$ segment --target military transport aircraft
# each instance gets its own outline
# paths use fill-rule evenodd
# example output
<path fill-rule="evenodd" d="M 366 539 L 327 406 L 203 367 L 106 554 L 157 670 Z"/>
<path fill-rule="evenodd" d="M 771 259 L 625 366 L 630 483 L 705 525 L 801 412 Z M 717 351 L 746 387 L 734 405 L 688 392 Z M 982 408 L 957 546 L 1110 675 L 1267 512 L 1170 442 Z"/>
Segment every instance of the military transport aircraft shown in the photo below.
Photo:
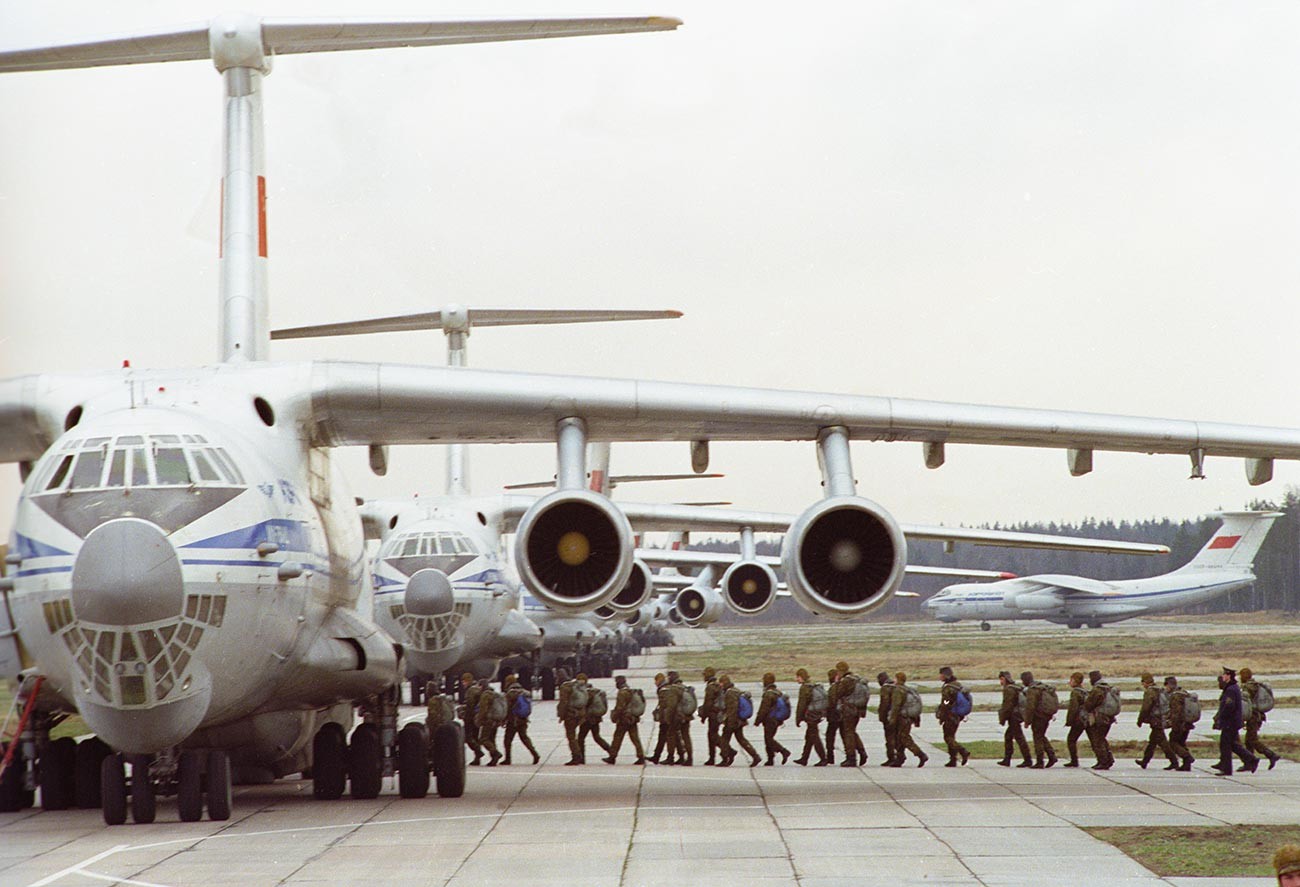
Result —
<path fill-rule="evenodd" d="M 611 600 L 626 585 L 635 563 L 629 519 L 606 498 L 585 488 L 585 450 L 588 440 L 690 441 L 693 467 L 703 471 L 712 440 L 802 440 L 815 442 L 825 486 L 785 533 L 782 566 L 793 595 L 812 610 L 835 618 L 861 615 L 886 603 L 901 581 L 907 563 L 904 530 L 884 507 L 858 495 L 848 444 L 853 439 L 921 442 L 929 465 L 938 466 L 949 443 L 1068 448 L 1075 474 L 1088 469 L 1093 449 L 1189 455 L 1197 474 L 1210 454 L 1245 458 L 1252 483 L 1270 480 L 1273 459 L 1300 459 L 1300 430 L 824 393 L 374 363 L 268 361 L 266 198 L 261 93 L 273 56 L 293 53 L 465 43 L 675 29 L 680 22 L 664 18 L 490 22 L 291 20 L 233 15 L 191 28 L 0 52 L 0 73 L 211 58 L 225 86 L 218 363 L 197 367 L 44 373 L 0 380 L 0 461 L 17 463 L 24 481 L 13 526 L 0 626 L 0 673 L 23 676 L 24 715 L 36 738 L 40 777 L 69 796 L 67 782 L 99 765 L 104 818 L 116 822 L 153 819 L 155 792 L 176 791 L 182 819 L 229 816 L 231 766 L 267 777 L 311 769 L 317 797 L 337 797 L 350 777 L 354 794 L 375 794 L 392 753 L 393 693 L 400 675 L 399 651 L 360 604 L 369 574 L 358 511 L 332 455 L 340 447 L 368 447 L 376 465 L 389 444 L 555 442 L 558 488 L 528 505 L 518 524 L 515 564 L 530 591 L 553 607 L 583 613 Z M 98 737 L 93 753 L 47 741 L 50 720 L 75 709 Z M 368 721 L 345 739 L 354 704 Z"/>
<path fill-rule="evenodd" d="M 979 619 L 983 630 L 991 630 L 990 621 L 1041 619 L 1078 629 L 1085 625 L 1099 629 L 1103 624 L 1199 604 L 1254 583 L 1253 560 L 1275 520 L 1283 515 L 1277 512 L 1224 512 L 1222 526 L 1191 561 L 1171 573 L 1134 580 L 1103 581 L 1074 576 L 1042 574 L 983 584 L 962 584 L 949 586 L 925 601 L 922 607 L 940 621 L 952 623 L 967 619 Z"/>

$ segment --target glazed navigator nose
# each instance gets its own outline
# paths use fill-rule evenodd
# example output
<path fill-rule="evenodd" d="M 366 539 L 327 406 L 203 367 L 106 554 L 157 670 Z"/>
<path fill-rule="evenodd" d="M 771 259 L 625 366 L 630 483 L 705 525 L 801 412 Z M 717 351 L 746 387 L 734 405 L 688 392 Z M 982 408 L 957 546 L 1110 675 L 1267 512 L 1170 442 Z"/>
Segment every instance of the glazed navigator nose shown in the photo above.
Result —
<path fill-rule="evenodd" d="M 174 548 L 157 525 L 137 518 L 120 518 L 100 525 L 90 532 L 77 555 L 72 576 L 73 605 L 78 618 L 103 625 L 136 625 L 180 617 L 184 607 L 184 585 L 180 561 Z"/>

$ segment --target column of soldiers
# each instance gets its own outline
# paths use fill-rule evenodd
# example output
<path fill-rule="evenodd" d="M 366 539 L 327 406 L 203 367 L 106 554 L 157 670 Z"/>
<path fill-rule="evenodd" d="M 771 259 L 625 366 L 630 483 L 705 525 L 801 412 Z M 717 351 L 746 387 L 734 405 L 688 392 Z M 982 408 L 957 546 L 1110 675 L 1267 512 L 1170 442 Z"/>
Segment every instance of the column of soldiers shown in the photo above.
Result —
<path fill-rule="evenodd" d="M 803 748 L 795 764 L 825 766 L 834 763 L 835 739 L 843 746 L 845 767 L 861 766 L 868 758 L 856 726 L 867 711 L 869 686 L 842 661 L 828 672 L 828 686 L 814 683 L 804 667 L 795 672 L 799 695 L 793 707 L 770 672 L 764 675 L 762 697 L 757 705 L 725 675 L 705 667 L 703 701 L 697 708 L 694 692 L 675 671 L 655 675 L 656 703 L 652 716 L 658 730 L 653 755 L 646 755 L 637 726 L 647 707 L 643 692 L 628 687 L 626 677 L 615 678 L 617 696 L 609 715 L 615 730 L 610 744 L 599 733 L 607 709 L 603 692 L 589 686 L 585 673 L 571 679 L 560 669 L 557 718 L 564 724 L 572 765 L 585 764 L 585 744 L 589 736 L 606 752 L 605 763 L 615 764 L 625 738 L 633 744 L 636 764 L 692 765 L 694 760 L 690 726 L 697 714 L 706 727 L 708 766 L 730 766 L 743 750 L 754 767 L 764 760 L 742 732 L 750 721 L 763 728 L 765 764 L 788 763 L 792 752 L 776 738 L 788 717 L 804 728 Z M 1057 765 L 1059 758 L 1046 731 L 1060 708 L 1065 707 L 1067 769 L 1080 767 L 1078 739 L 1086 734 L 1095 762 L 1091 769 L 1108 770 L 1116 763 L 1107 738 L 1121 708 L 1120 692 L 1096 670 L 1069 676 L 1068 697 L 1062 705 L 1055 688 L 1024 670 L 1016 681 L 1008 670 L 998 674 L 1002 694 L 997 719 L 1004 728 L 1002 766 L 1009 767 L 1018 754 L 1021 768 L 1044 769 Z M 505 707 L 489 684 L 465 673 L 461 679 L 463 700 L 459 713 L 466 726 L 465 739 L 477 766 L 487 754 L 487 766 L 509 765 L 515 738 L 540 762 L 527 730 L 531 704 L 520 706 L 519 697 L 530 695 L 513 674 L 503 680 Z M 1212 769 L 1223 775 L 1232 774 L 1234 755 L 1245 772 L 1254 772 L 1265 758 L 1271 770 L 1281 758 L 1261 741 L 1260 730 L 1273 704 L 1272 688 L 1256 679 L 1250 669 L 1224 669 L 1219 679 L 1221 692 L 1213 726 L 1220 731 L 1220 759 Z M 1199 699 L 1168 675 L 1159 686 L 1150 672 L 1139 676 L 1143 693 L 1136 724 L 1149 729 L 1146 745 L 1136 764 L 1145 769 L 1158 751 L 1167 761 L 1166 770 L 1189 771 L 1194 760 L 1186 741 L 1200 714 Z M 880 696 L 877 713 L 887 751 L 883 767 L 903 767 L 910 752 L 921 768 L 929 759 L 910 734 L 921 722 L 921 699 L 904 674 L 881 672 L 876 676 Z M 940 723 L 951 767 L 966 766 L 971 753 L 957 740 L 958 728 L 972 710 L 971 696 L 947 666 L 938 670 L 942 684 L 935 716 Z M 496 746 L 496 730 L 505 726 L 504 755 Z"/>

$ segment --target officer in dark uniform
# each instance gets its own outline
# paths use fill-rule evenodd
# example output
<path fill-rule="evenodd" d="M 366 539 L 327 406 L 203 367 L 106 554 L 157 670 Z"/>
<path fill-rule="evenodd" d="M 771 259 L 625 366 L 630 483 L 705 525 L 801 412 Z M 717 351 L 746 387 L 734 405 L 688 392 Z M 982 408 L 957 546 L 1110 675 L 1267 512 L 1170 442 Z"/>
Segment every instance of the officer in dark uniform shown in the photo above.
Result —
<path fill-rule="evenodd" d="M 958 695 L 963 689 L 961 684 L 956 680 L 952 667 L 944 666 L 938 671 L 943 683 L 939 705 L 935 713 L 942 726 L 943 736 L 950 758 L 945 767 L 957 767 L 959 756 L 961 765 L 966 765 L 969 759 L 969 751 L 956 740 L 957 731 L 963 719 L 954 712 L 954 706 Z"/>
<path fill-rule="evenodd" d="M 895 731 L 891 726 L 890 709 L 892 704 L 894 683 L 890 676 L 887 672 L 883 671 L 877 675 L 879 689 L 878 718 L 883 731 L 886 749 L 886 758 L 879 766 L 892 766 L 898 754 Z"/>
<path fill-rule="evenodd" d="M 1169 764 L 1163 769 L 1170 770 L 1179 769 L 1180 763 L 1177 755 L 1166 735 L 1169 700 L 1163 688 L 1156 686 L 1152 673 L 1144 673 L 1139 677 L 1143 690 L 1143 697 L 1137 721 L 1139 727 L 1145 724 L 1149 726 L 1149 737 L 1142 756 L 1135 760 L 1137 764 L 1145 770 L 1157 748 L 1165 754 Z"/>
<path fill-rule="evenodd" d="M 820 730 L 821 717 L 809 711 L 814 685 L 809 682 L 809 673 L 804 667 L 796 670 L 796 680 L 800 687 L 795 714 L 796 726 L 806 724 L 804 744 L 802 754 L 795 762 L 803 767 L 807 765 L 811 751 L 817 751 L 819 762 L 814 766 L 825 766 L 829 763 Z"/>
<path fill-rule="evenodd" d="M 997 762 L 1001 766 L 1010 767 L 1013 753 L 1017 747 L 1023 759 L 1022 763 L 1016 766 L 1029 769 L 1033 764 L 1030 754 L 1030 750 L 1022 729 L 1021 687 L 1015 683 L 1009 671 L 1003 670 L 998 673 L 1003 695 L 998 717 L 1000 725 L 1005 725 L 1004 738 L 1004 758 Z"/>
<path fill-rule="evenodd" d="M 1221 692 L 1218 711 L 1214 720 L 1214 727 L 1220 731 L 1220 761 L 1211 767 L 1220 775 L 1231 775 L 1233 771 L 1233 754 L 1241 758 L 1243 772 L 1254 773 L 1258 767 L 1259 759 L 1241 744 L 1239 736 L 1243 724 L 1241 694 L 1234 669 L 1225 667 L 1219 677 Z"/>

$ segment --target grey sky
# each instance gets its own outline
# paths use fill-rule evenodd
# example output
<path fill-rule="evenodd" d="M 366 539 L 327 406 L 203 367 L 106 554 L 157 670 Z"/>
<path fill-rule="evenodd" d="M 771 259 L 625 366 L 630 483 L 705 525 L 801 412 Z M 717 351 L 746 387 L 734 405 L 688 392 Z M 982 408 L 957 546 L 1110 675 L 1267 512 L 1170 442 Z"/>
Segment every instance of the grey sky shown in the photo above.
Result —
<path fill-rule="evenodd" d="M 812 389 L 1295 426 L 1294 362 L 1300 258 L 1300 7 L 1242 3 L 840 3 L 806 14 L 788 3 L 599 3 L 599 14 L 667 14 L 686 20 L 678 33 L 282 58 L 266 82 L 272 318 L 277 327 L 427 309 L 451 300 L 476 305 L 677 307 L 687 315 L 674 323 L 475 332 L 469 347 L 473 366 Z M 0 375 L 118 366 L 174 366 L 214 360 L 220 80 L 208 62 L 0 76 L 0 292 Z M 1238 461 L 1211 460 L 1209 481 L 1191 482 L 1183 459 L 1099 454 L 1093 476 L 1070 479 L 1061 452 L 953 447 L 942 471 L 925 471 L 917 444 L 854 444 L 859 488 L 907 522 L 1198 514 L 1300 483 L 1300 467 L 1282 464 L 1272 485 L 1250 489 Z M 752 507 L 799 510 L 820 494 L 811 444 L 714 446 L 724 480 L 623 489 L 629 499 L 725 498 Z M 0 5 L 0 42 L 20 46 L 180 24 L 221 11 L 198 3 Z M 241 4 L 267 14 L 306 16 L 364 12 L 445 17 L 562 16 L 593 11 L 549 2 L 487 7 L 391 1 L 385 5 L 330 2 Z M 275 345 L 273 357 L 442 362 L 441 335 L 406 334 Z M 348 455 L 359 495 L 441 490 L 441 452 L 400 449 L 388 479 L 370 477 L 360 453 Z M 472 472 L 476 491 L 553 473 L 549 447 L 477 448 Z M 688 463 L 682 444 L 616 447 L 616 471 L 683 471 Z M 0 472 L 0 501 L 14 501 L 18 472 Z"/>

